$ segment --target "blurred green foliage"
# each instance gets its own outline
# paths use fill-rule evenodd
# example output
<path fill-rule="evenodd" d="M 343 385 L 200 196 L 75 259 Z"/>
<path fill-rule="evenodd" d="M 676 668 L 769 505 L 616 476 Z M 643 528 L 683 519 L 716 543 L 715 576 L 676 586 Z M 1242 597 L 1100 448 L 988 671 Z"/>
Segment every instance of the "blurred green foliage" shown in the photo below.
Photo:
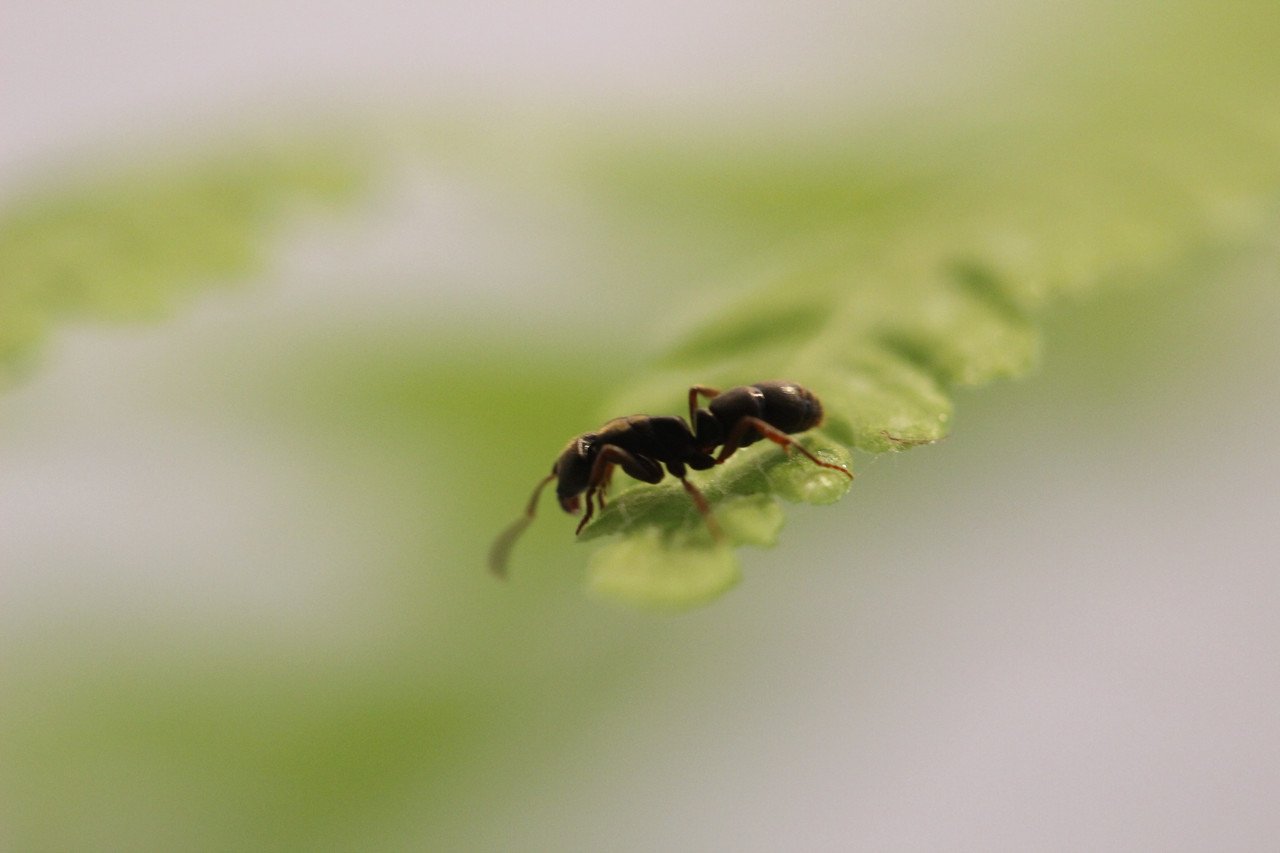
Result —
<path fill-rule="evenodd" d="M 108 167 L 113 174 L 85 177 L 35 191 L 0 210 L 0 383 L 7 383 L 16 368 L 30 358 L 55 321 L 79 318 L 129 319 L 158 317 L 184 292 L 218 283 L 225 284 L 260 270 L 272 227 L 302 202 L 340 203 L 368 180 L 368 161 L 355 150 L 334 140 L 321 144 L 262 140 L 200 157 L 163 152 L 138 165 Z"/>

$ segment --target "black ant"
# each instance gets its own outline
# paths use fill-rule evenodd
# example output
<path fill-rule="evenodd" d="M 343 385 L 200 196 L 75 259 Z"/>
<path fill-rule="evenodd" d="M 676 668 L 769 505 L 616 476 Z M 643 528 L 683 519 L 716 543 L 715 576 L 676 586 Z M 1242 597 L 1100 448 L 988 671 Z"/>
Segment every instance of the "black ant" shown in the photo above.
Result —
<path fill-rule="evenodd" d="M 774 381 L 736 387 L 723 392 L 699 384 L 688 389 L 689 421 L 677 416 L 635 415 L 611 420 L 597 430 L 572 439 L 554 462 L 550 474 L 537 485 L 523 515 L 496 539 L 489 554 L 489 569 L 498 576 L 505 576 L 508 558 L 515 541 L 532 521 L 541 492 L 551 480 L 558 480 L 556 492 L 561 508 L 574 515 L 580 508 L 580 496 L 585 492 L 586 510 L 575 531 L 579 534 L 593 516 L 596 502 L 603 510 L 605 493 L 616 466 L 638 481 L 655 484 L 664 478 L 663 466 L 681 482 L 718 542 L 724 536 L 703 493 L 686 478 L 687 469 L 705 470 L 725 461 L 736 451 L 765 437 L 790 451 L 793 446 L 814 463 L 853 478 L 845 467 L 822 461 L 788 436 L 816 427 L 823 419 L 823 408 L 816 395 L 798 384 Z M 696 408 L 699 395 L 711 400 L 707 408 Z M 722 445 L 718 455 L 711 455 L 715 447 Z"/>

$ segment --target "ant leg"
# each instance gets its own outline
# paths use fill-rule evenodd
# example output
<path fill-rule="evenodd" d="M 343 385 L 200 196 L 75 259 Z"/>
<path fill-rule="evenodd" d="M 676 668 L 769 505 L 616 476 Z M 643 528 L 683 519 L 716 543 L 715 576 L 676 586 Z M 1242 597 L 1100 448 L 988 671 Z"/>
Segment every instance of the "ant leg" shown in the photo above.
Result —
<path fill-rule="evenodd" d="M 702 516 L 716 542 L 722 542 L 725 538 L 722 530 L 718 524 L 707 500 L 700 490 L 681 475 L 680 482 L 690 496 L 699 512 Z"/>
<path fill-rule="evenodd" d="M 501 578 L 506 578 L 508 560 L 514 543 L 534 519 L 538 499 L 545 486 L 558 476 L 553 472 L 537 485 L 526 507 L 524 514 L 520 517 L 497 537 L 491 547 L 489 555 L 489 568 L 492 573 Z"/>
<path fill-rule="evenodd" d="M 614 465 L 619 465 L 627 474 L 640 481 L 651 483 L 658 483 L 664 475 L 661 467 L 654 461 L 646 457 L 636 456 L 615 445 L 606 444 L 601 449 L 594 463 L 588 481 L 585 502 L 585 512 L 574 533 L 580 533 L 594 515 L 594 503 L 602 486 L 608 482 Z M 603 510 L 603 499 L 600 506 Z"/>
<path fill-rule="evenodd" d="M 696 402 L 698 396 L 702 396 L 708 399 L 718 396 L 721 392 L 717 389 L 701 385 L 694 385 L 689 390 L 688 398 L 689 414 L 689 422 L 691 426 L 696 426 Z"/>
<path fill-rule="evenodd" d="M 605 509 L 606 505 L 605 495 L 610 487 L 613 474 L 615 470 L 615 466 L 611 464 L 606 469 L 599 487 L 597 494 L 597 498 L 601 510 Z"/>
<path fill-rule="evenodd" d="M 759 432 L 761 436 L 768 439 L 781 446 L 789 453 L 793 447 L 798 450 L 811 461 L 819 466 L 839 471 L 853 480 L 853 474 L 842 466 L 822 461 L 784 432 L 756 417 L 747 416 L 740 419 L 735 425 L 716 460 L 717 464 L 721 464 L 739 448 L 747 430 L 752 427 Z"/>
<path fill-rule="evenodd" d="M 586 494 L 586 507 L 585 514 L 578 526 L 579 531 L 592 516 L 594 511 L 592 504 L 593 496 L 600 510 L 604 510 L 606 506 L 606 500 L 605 495 L 611 481 L 615 467 L 615 463 L 609 462 L 604 465 L 599 484 L 589 488 Z"/>

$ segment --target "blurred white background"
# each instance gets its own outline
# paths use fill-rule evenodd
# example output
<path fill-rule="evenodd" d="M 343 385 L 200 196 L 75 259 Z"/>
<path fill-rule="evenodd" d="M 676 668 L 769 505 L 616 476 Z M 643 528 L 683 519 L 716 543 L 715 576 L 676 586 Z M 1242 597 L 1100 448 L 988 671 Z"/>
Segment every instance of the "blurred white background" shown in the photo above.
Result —
<path fill-rule="evenodd" d="M 239 3 L 214 6 L 195 2 L 17 3 L 6 8 L 0 37 L 5 133 L 0 140 L 3 174 L 10 179 L 34 161 L 53 166 L 79 145 L 146 130 L 173 132 L 183 123 L 233 114 L 358 107 L 422 97 L 453 105 L 479 101 L 512 109 L 578 105 L 624 115 L 639 110 L 703 118 L 760 112 L 803 117 L 836 105 L 943 100 L 950 88 L 1009 70 L 1044 45 L 1067 40 L 1093 20 L 1065 9 L 1027 8 L 999 0 L 960 5 L 927 2 L 740 4 L 722 2 L 606 4 L 561 0 L 534 6 L 502 2 L 368 3 Z M 1039 38 L 1024 32 L 1015 45 L 1002 40 L 1003 32 L 1031 20 L 1047 25 Z M 991 51 L 999 45 L 1002 62 L 992 66 Z"/>

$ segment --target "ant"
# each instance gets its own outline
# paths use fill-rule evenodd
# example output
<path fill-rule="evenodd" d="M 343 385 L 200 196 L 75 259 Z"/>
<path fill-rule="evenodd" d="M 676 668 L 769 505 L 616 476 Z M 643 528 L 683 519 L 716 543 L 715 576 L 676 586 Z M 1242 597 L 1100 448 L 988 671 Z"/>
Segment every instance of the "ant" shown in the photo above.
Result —
<path fill-rule="evenodd" d="M 823 461 L 788 436 L 814 428 L 823 420 L 823 406 L 812 392 L 796 383 L 774 381 L 736 387 L 723 392 L 703 385 L 692 386 L 688 392 L 689 422 L 678 416 L 634 415 L 610 420 L 598 429 L 572 439 L 557 458 L 549 474 L 536 487 L 523 515 L 497 537 L 490 551 L 489 564 L 492 573 L 505 578 L 508 558 L 514 543 L 533 520 L 540 495 L 546 485 L 557 479 L 557 496 L 562 509 L 573 515 L 580 509 L 580 497 L 585 493 L 585 513 L 575 529 L 579 534 L 593 516 L 597 502 L 604 509 L 604 495 L 616 467 L 637 480 L 654 485 L 664 479 L 663 467 L 679 480 L 704 519 L 714 539 L 723 541 L 723 534 L 703 493 L 686 478 L 687 469 L 704 470 L 725 462 L 736 451 L 766 437 L 789 451 L 794 447 L 815 464 L 854 477 L 845 467 Z M 706 408 L 696 407 L 699 396 L 711 400 Z M 722 446 L 718 454 L 712 457 L 715 447 Z"/>

